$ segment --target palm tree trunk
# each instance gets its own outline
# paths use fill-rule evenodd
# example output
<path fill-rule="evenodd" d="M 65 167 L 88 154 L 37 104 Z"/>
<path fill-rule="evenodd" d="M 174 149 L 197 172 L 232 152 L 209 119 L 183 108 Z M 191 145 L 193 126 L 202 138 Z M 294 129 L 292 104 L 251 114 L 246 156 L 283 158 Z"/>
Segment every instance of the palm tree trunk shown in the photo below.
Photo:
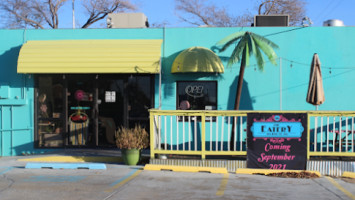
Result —
<path fill-rule="evenodd" d="M 244 72 L 245 70 L 245 64 L 244 66 L 243 61 L 242 59 L 242 63 L 241 65 L 238 79 L 238 83 L 235 102 L 234 108 L 235 110 L 239 110 L 241 95 L 243 83 Z"/>
<path fill-rule="evenodd" d="M 241 96 L 243 81 L 244 74 L 245 68 L 245 64 L 244 57 L 243 55 L 241 62 L 240 70 L 239 72 L 238 83 L 236 95 L 234 108 L 235 110 L 239 110 L 239 108 Z M 231 150 L 235 149 L 234 148 L 235 142 L 235 128 L 236 124 L 234 122 L 236 122 L 236 120 L 233 121 L 232 126 L 232 131 L 230 143 Z"/>

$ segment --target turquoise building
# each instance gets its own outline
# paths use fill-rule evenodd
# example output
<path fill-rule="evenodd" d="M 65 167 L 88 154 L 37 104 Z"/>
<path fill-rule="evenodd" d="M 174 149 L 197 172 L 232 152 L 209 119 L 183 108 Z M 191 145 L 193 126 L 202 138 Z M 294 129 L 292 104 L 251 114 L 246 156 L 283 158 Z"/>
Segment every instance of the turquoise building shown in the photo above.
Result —
<path fill-rule="evenodd" d="M 250 31 L 268 38 L 279 46 L 275 51 L 278 56 L 277 67 L 266 60 L 264 71 L 258 70 L 255 60 L 251 59 L 251 64 L 246 68 L 240 108 L 244 110 L 316 110 L 315 106 L 308 104 L 306 100 L 312 57 L 315 52 L 320 57 L 326 101 L 319 108 L 319 110 L 350 111 L 355 109 L 353 88 L 355 71 L 353 60 L 355 41 L 352 37 L 355 33 L 355 27 L 237 27 L 233 28 L 180 28 L 114 29 L 71 29 L 49 30 L 0 30 L 0 156 L 11 156 L 38 153 L 60 148 L 96 147 L 105 148 L 114 148 L 114 130 L 121 126 L 133 126 L 138 123 L 149 127 L 149 108 L 155 108 L 165 110 L 188 109 L 221 110 L 233 110 L 239 70 L 239 63 L 227 68 L 227 63 L 233 47 L 222 53 L 218 51 L 217 42 L 228 35 L 240 31 Z M 207 72 L 171 73 L 171 69 L 176 58 L 181 52 L 192 47 L 210 48 L 219 57 L 224 67 L 224 72 Z"/>

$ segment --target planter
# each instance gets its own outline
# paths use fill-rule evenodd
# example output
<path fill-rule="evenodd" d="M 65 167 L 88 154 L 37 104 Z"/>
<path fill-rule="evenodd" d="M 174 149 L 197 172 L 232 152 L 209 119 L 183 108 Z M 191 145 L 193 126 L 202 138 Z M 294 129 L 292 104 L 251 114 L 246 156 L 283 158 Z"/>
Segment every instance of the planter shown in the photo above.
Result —
<path fill-rule="evenodd" d="M 138 149 L 122 149 L 121 151 L 122 157 L 125 163 L 125 164 L 130 165 L 138 165 L 136 164 L 140 161 L 140 157 L 141 151 Z"/>

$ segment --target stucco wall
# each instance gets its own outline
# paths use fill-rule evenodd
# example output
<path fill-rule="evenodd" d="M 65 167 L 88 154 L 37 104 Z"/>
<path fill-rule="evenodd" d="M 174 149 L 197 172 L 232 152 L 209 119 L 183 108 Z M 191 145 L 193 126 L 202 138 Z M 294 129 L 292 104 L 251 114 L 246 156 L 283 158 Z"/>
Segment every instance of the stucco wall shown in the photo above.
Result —
<path fill-rule="evenodd" d="M 34 83 L 33 76 L 28 74 L 17 74 L 17 60 L 21 46 L 28 40 L 66 40 L 89 39 L 162 39 L 162 31 L 158 29 L 78 29 L 74 30 L 70 29 L 62 29 L 60 30 L 0 30 L 0 96 L 7 92 L 9 96 L 5 98 L 0 98 L 0 156 L 8 156 L 30 154 L 48 151 L 48 149 L 34 149 L 34 142 Z"/>
<path fill-rule="evenodd" d="M 355 27 L 310 27 L 256 28 L 252 27 L 238 28 L 199 28 L 135 29 L 86 29 L 36 30 L 0 30 L 0 94 L 8 89 L 9 98 L 0 99 L 0 156 L 19 155 L 26 153 L 37 153 L 43 151 L 34 149 L 33 117 L 34 113 L 33 97 L 34 93 L 33 84 L 33 76 L 29 75 L 17 74 L 16 69 L 18 55 L 21 45 L 28 40 L 108 39 L 164 39 L 162 50 L 162 109 L 169 110 L 176 110 L 176 80 L 218 80 L 218 110 L 233 109 L 237 78 L 239 71 L 239 63 L 227 68 L 227 60 L 232 51 L 233 47 L 222 53 L 217 52 L 225 66 L 225 72 L 219 75 L 213 74 L 171 74 L 170 69 L 173 62 L 178 53 L 187 48 L 194 46 L 199 46 L 211 48 L 221 39 L 230 34 L 239 31 L 250 31 L 264 36 L 276 43 L 281 47 L 275 51 L 282 60 L 278 60 L 278 67 L 266 62 L 264 72 L 258 71 L 253 58 L 250 66 L 245 71 L 242 99 L 240 108 L 244 110 L 315 110 L 316 107 L 305 102 L 307 91 L 311 60 L 314 53 L 318 53 L 322 64 L 323 80 L 326 99 L 324 104 L 320 106 L 318 110 L 355 110 L 355 105 L 353 101 L 355 95 L 353 91 L 355 68 L 354 59 L 355 47 Z M 159 79 L 156 75 L 155 92 L 155 106 L 159 107 Z M 280 76 L 280 66 L 283 68 Z M 282 94 L 280 98 L 280 88 Z"/>
<path fill-rule="evenodd" d="M 250 66 L 245 69 L 244 84 L 240 109 L 246 110 L 315 110 L 316 107 L 305 102 L 307 92 L 311 61 L 314 53 L 318 53 L 322 64 L 323 81 L 326 99 L 324 103 L 318 110 L 354 110 L 355 106 L 353 99 L 354 95 L 352 89 L 354 84 L 355 66 L 353 60 L 355 40 L 351 38 L 355 33 L 355 27 L 305 27 L 263 28 L 259 27 L 255 28 L 186 28 L 166 29 L 165 34 L 164 56 L 163 65 L 163 94 L 162 99 L 163 109 L 176 109 L 176 80 L 218 80 L 218 110 L 233 109 L 236 87 L 236 83 L 239 72 L 239 63 L 227 68 L 227 61 L 233 49 L 233 45 L 223 53 L 216 51 L 225 66 L 225 73 L 217 75 L 170 74 L 170 68 L 174 59 L 178 53 L 187 48 L 194 46 L 199 46 L 211 48 L 221 39 L 230 34 L 239 31 L 250 31 L 266 37 L 277 44 L 280 48 L 275 51 L 281 59 L 277 60 L 278 65 L 274 66 L 268 61 L 265 65 L 264 71 L 259 71 L 253 58 Z"/>

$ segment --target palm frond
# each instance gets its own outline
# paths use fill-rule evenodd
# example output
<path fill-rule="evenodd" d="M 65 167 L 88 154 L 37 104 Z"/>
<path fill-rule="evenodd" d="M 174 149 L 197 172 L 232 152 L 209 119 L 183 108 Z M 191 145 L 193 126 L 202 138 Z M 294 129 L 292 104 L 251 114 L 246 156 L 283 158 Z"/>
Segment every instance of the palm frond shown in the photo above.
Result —
<path fill-rule="evenodd" d="M 219 52 L 222 52 L 226 50 L 229 46 L 237 41 L 243 37 L 244 36 L 240 36 L 238 37 L 233 39 L 224 44 L 220 50 L 219 48 Z"/>
<path fill-rule="evenodd" d="M 279 48 L 279 46 L 270 40 L 264 37 L 254 33 L 250 33 L 252 37 L 260 41 L 261 42 L 266 43 L 273 48 Z"/>
<path fill-rule="evenodd" d="M 255 43 L 253 38 L 249 33 L 248 36 L 248 44 L 250 48 L 249 49 L 249 53 L 250 55 L 253 54 L 255 55 L 256 53 L 256 48 Z"/>
<path fill-rule="evenodd" d="M 259 48 L 256 48 L 255 58 L 256 58 L 258 69 L 262 71 L 264 70 L 264 59 L 262 54 Z"/>
<path fill-rule="evenodd" d="M 257 46 L 261 49 L 271 62 L 272 64 L 277 65 L 276 60 L 277 56 L 273 49 L 269 44 L 264 42 L 265 41 L 258 39 L 260 38 L 255 37 L 254 40 Z"/>
<path fill-rule="evenodd" d="M 247 66 L 249 65 L 250 55 L 249 47 L 248 42 L 246 42 L 242 57 L 243 57 L 242 60 L 243 61 L 245 62 L 243 63 L 242 64 L 242 65 Z M 248 39 L 247 41 L 249 41 Z"/>
<path fill-rule="evenodd" d="M 237 55 L 241 52 L 238 52 L 237 48 L 235 48 L 232 53 L 228 61 L 227 66 L 227 67 L 231 67 L 234 63 L 237 63 L 240 59 L 239 60 L 239 55 Z"/>
<path fill-rule="evenodd" d="M 245 47 L 246 42 L 247 44 L 247 40 L 244 36 L 239 42 L 235 48 L 234 49 L 229 59 L 227 66 L 229 67 L 235 63 L 239 62 L 241 55 L 242 54 Z"/>
<path fill-rule="evenodd" d="M 217 43 L 216 45 L 222 45 L 227 43 L 232 40 L 236 41 L 235 40 L 235 38 L 240 38 L 247 32 L 242 31 L 244 32 L 237 32 L 229 35 L 224 38 L 218 42 Z"/>

